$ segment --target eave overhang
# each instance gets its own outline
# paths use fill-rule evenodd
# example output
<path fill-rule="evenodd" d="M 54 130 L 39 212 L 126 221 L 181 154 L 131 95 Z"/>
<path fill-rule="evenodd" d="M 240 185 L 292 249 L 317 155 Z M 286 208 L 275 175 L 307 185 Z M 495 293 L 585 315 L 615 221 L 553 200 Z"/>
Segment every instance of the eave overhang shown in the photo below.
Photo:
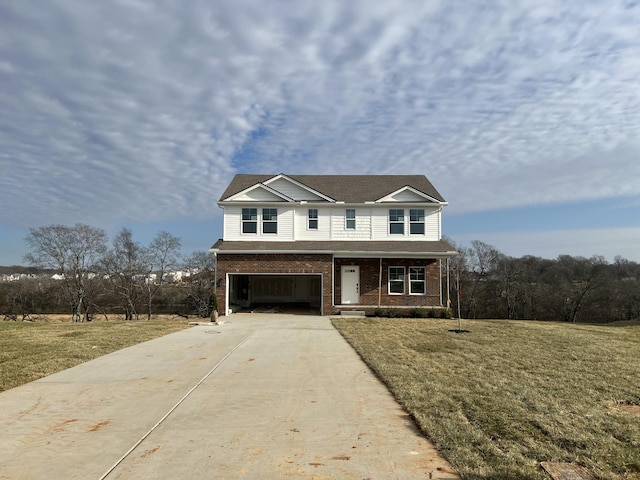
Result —
<path fill-rule="evenodd" d="M 237 241 L 227 242 L 220 240 L 211 247 L 210 252 L 216 255 L 225 254 L 292 254 L 322 254 L 331 255 L 337 258 L 447 258 L 458 254 L 446 241 L 422 242 L 356 242 L 352 241 L 330 242 L 313 242 L 309 241 L 303 242 L 265 242 L 253 241 L 249 242 Z"/>

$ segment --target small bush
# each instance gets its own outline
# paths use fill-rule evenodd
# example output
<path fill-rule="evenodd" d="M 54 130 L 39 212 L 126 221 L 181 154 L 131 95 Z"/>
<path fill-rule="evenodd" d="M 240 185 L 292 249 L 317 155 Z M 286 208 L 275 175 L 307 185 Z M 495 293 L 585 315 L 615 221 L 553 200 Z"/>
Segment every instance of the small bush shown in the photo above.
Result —
<path fill-rule="evenodd" d="M 446 309 L 442 309 L 440 312 L 440 318 L 445 319 L 449 319 L 453 318 L 453 315 L 451 309 L 447 308 Z"/>

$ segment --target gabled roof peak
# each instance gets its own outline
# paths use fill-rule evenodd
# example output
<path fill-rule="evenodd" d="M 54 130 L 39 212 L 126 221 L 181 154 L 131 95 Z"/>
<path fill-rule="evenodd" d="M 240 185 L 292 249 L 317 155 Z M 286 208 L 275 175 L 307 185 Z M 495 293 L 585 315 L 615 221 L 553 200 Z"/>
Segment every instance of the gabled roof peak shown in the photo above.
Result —
<path fill-rule="evenodd" d="M 260 183 L 267 185 L 279 179 L 285 178 L 323 197 L 328 201 L 351 203 L 361 203 L 377 201 L 395 192 L 407 187 L 440 203 L 447 203 L 427 178 L 423 175 L 302 175 L 280 174 L 237 174 L 222 195 L 220 201 L 227 199 L 240 192 Z"/>

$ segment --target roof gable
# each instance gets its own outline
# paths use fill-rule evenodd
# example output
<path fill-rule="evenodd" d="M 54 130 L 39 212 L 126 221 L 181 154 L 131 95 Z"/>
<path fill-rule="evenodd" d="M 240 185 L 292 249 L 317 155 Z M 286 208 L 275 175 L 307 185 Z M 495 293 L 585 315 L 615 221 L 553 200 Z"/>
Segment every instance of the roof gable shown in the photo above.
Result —
<path fill-rule="evenodd" d="M 233 195 L 225 200 L 228 201 L 245 201 L 268 202 L 293 202 L 293 199 L 270 187 L 270 186 L 258 183 Z"/>
<path fill-rule="evenodd" d="M 331 198 L 306 186 L 283 174 L 279 174 L 263 183 L 297 201 L 334 201 Z"/>
<path fill-rule="evenodd" d="M 435 203 L 441 203 L 432 197 L 409 186 L 406 186 L 376 200 L 376 203 L 410 202 L 419 202 L 424 203 L 425 201 Z"/>

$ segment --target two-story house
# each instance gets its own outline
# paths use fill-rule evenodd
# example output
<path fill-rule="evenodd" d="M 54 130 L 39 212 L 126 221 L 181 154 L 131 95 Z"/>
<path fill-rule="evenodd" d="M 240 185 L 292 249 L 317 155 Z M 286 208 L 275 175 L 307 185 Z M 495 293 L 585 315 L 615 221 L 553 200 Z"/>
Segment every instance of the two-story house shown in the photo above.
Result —
<path fill-rule="evenodd" d="M 307 305 L 327 316 L 345 310 L 361 310 L 370 312 L 378 308 L 441 308 L 448 299 L 441 286 L 441 262 L 456 253 L 448 242 L 442 240 L 441 211 L 447 203 L 424 175 L 264 175 L 240 174 L 235 176 L 218 201 L 218 205 L 225 210 L 223 236 L 210 250 L 217 256 L 216 292 L 220 314 L 228 314 L 241 308 L 287 304 Z"/>

